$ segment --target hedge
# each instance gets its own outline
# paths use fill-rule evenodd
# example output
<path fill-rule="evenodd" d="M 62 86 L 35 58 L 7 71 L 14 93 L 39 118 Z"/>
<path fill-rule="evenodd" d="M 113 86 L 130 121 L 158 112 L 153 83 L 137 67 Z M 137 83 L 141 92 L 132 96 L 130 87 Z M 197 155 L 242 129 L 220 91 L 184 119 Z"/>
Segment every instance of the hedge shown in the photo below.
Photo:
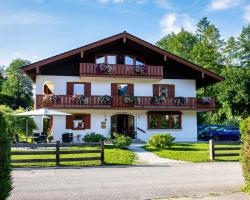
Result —
<path fill-rule="evenodd" d="M 248 118 L 242 121 L 240 125 L 241 137 L 242 141 L 241 152 L 241 162 L 243 173 L 243 175 L 245 180 L 245 184 L 243 188 L 243 191 L 250 193 L 250 117 L 248 117 Z"/>

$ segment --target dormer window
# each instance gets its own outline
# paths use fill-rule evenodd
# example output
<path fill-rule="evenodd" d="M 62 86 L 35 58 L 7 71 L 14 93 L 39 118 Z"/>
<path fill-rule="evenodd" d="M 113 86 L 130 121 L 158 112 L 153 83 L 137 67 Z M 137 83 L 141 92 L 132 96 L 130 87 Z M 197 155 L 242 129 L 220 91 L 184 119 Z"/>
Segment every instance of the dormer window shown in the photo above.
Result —
<path fill-rule="evenodd" d="M 117 56 L 115 55 L 97 55 L 96 58 L 96 64 L 106 63 L 107 64 L 117 64 Z"/>
<path fill-rule="evenodd" d="M 144 60 L 142 56 L 134 56 L 126 55 L 124 58 L 125 65 L 143 65 L 145 64 Z"/>

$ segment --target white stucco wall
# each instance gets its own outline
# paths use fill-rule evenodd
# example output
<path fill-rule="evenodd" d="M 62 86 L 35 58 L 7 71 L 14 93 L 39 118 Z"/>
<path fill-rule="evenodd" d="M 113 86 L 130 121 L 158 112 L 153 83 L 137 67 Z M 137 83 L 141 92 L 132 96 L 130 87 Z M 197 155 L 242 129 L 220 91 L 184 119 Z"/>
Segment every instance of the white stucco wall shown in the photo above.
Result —
<path fill-rule="evenodd" d="M 91 91 L 92 95 L 111 95 L 111 83 L 134 83 L 134 96 L 153 96 L 153 88 L 152 84 L 175 84 L 175 96 L 192 97 L 196 97 L 196 85 L 195 80 L 181 79 L 163 79 L 159 81 L 154 80 L 130 79 L 121 79 L 123 78 L 116 79 L 112 78 L 98 79 L 82 79 L 76 76 L 58 76 L 38 75 L 36 81 L 36 85 L 35 94 L 43 94 L 43 86 L 46 81 L 52 81 L 54 84 L 54 91 L 56 95 L 66 95 L 66 86 L 67 82 L 91 82 Z"/>
<path fill-rule="evenodd" d="M 175 137 L 176 137 L 176 141 L 197 141 L 197 122 L 196 111 L 182 111 L 182 128 L 180 129 L 151 130 L 147 128 L 147 111 L 142 111 L 112 110 L 87 110 L 85 113 L 91 114 L 91 129 L 81 130 L 76 130 L 66 129 L 66 116 L 53 116 L 53 126 L 52 131 L 54 136 L 54 140 L 61 140 L 63 132 L 69 132 L 74 134 L 74 136 L 81 135 L 81 138 L 88 133 L 94 132 L 103 134 L 106 137 L 110 137 L 111 127 L 110 122 L 111 124 L 111 116 L 115 114 L 129 114 L 134 116 L 135 123 L 135 127 L 138 127 L 146 131 L 146 133 L 143 133 L 137 130 L 137 138 L 138 138 L 146 142 L 150 136 L 157 133 L 169 133 Z M 79 113 L 83 113 L 83 111 L 75 110 L 62 110 L 65 112 Z M 104 129 L 101 128 L 101 122 L 105 121 L 106 118 L 106 128 Z M 41 120 L 37 118 L 36 120 Z M 76 136 L 75 139 L 76 142 Z"/>

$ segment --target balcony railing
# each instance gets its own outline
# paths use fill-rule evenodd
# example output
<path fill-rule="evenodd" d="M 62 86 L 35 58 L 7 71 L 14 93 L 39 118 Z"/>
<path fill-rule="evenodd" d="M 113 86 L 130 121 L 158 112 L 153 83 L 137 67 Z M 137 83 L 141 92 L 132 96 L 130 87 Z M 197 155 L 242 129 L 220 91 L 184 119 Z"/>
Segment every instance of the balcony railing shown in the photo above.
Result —
<path fill-rule="evenodd" d="M 44 102 L 43 99 L 44 95 L 36 95 L 36 107 L 37 109 L 45 107 L 51 108 L 68 109 L 123 109 L 146 110 L 205 110 L 215 110 L 215 102 L 213 98 L 209 103 L 201 103 L 199 98 L 187 97 L 185 101 L 181 103 L 175 100 L 179 97 L 167 97 L 164 102 L 160 104 L 156 104 L 152 101 L 152 97 L 146 96 L 140 96 L 138 103 L 132 104 L 126 104 L 124 101 L 124 97 L 118 96 L 112 97 L 112 101 L 107 104 L 103 104 L 99 101 L 101 96 L 91 96 L 87 98 L 85 103 L 77 103 L 72 101 L 72 96 L 68 95 L 56 95 L 56 102 Z"/>
<path fill-rule="evenodd" d="M 98 64 L 90 63 L 80 63 L 80 76 L 110 76 L 115 77 L 113 76 L 126 77 L 138 77 L 145 78 L 162 79 L 163 77 L 163 66 L 158 66 L 146 65 L 146 69 L 144 73 L 139 73 L 135 71 L 134 66 L 134 65 L 115 64 L 111 64 L 111 71 L 109 72 L 102 72 L 98 71 L 97 66 L 98 68 Z"/>

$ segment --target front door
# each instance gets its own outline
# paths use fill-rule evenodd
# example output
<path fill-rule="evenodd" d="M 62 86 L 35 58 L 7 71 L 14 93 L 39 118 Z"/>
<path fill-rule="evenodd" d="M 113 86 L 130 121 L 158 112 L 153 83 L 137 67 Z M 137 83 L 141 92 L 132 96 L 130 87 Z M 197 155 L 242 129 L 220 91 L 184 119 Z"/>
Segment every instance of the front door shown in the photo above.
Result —
<path fill-rule="evenodd" d="M 135 138 L 134 129 L 134 117 L 131 115 L 123 114 L 119 114 L 117 115 L 113 115 L 111 118 L 111 136 L 113 139 L 113 134 L 114 132 L 128 136 L 132 138 Z"/>

